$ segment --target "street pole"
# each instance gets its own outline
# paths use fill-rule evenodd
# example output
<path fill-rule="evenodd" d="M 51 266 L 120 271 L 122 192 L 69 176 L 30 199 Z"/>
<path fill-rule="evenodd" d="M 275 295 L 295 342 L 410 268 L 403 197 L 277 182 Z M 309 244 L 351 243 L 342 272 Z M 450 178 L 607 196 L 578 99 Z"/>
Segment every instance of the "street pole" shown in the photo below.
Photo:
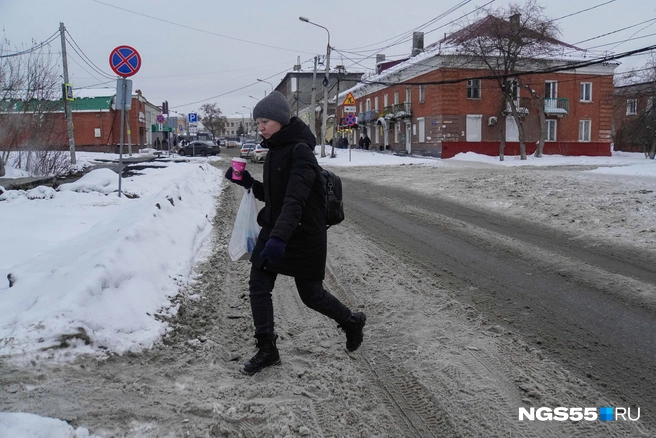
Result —
<path fill-rule="evenodd" d="M 329 84 L 329 75 L 330 53 L 331 48 L 329 42 L 327 46 L 326 64 L 326 68 L 325 77 L 323 82 L 324 88 L 323 117 L 322 123 L 323 123 L 322 129 L 322 133 L 323 139 L 321 147 L 321 157 L 326 157 L 325 149 L 327 129 L 328 96 Z M 333 143 L 335 142 L 333 138 Z"/>
<path fill-rule="evenodd" d="M 310 109 L 311 107 L 310 118 L 310 127 L 313 134 L 316 138 L 316 122 L 315 120 L 316 116 L 315 112 L 316 106 L 316 85 L 317 64 L 318 56 L 314 56 L 314 66 L 312 83 L 311 102 Z"/>
<path fill-rule="evenodd" d="M 330 43 L 330 33 L 327 28 L 318 24 L 311 22 L 308 18 L 300 16 L 299 20 L 316 26 L 322 28 L 327 31 L 328 38 L 325 65 L 325 77 L 323 81 L 324 89 L 323 116 L 322 136 L 321 149 L 321 157 L 326 157 L 325 148 L 327 128 L 328 93 L 329 81 L 330 57 L 331 48 Z"/>
<path fill-rule="evenodd" d="M 63 22 L 60 22 L 60 34 L 62 50 L 63 69 L 64 81 L 65 85 L 63 89 L 63 95 L 65 115 L 67 122 L 67 127 L 69 143 L 70 157 L 71 164 L 76 164 L 75 144 L 74 137 L 74 132 L 70 101 L 67 98 L 65 88 L 69 81 L 66 50 L 65 31 L 65 27 Z"/>
<path fill-rule="evenodd" d="M 123 146 L 124 140 L 125 118 L 125 107 L 126 97 L 127 81 L 125 77 L 121 77 L 119 80 L 121 93 L 122 97 L 121 101 L 122 103 L 121 107 L 120 126 L 119 153 L 119 165 L 118 196 L 120 199 L 122 191 L 121 187 L 122 183 L 123 159 Z"/>
<path fill-rule="evenodd" d="M 343 65 L 336 66 L 338 71 L 337 76 L 337 89 L 336 94 L 335 113 L 333 127 L 334 127 L 333 132 L 333 142 L 331 150 L 331 158 L 336 158 L 335 149 L 335 145 L 336 141 L 335 140 L 337 136 L 337 129 L 339 120 L 338 119 L 338 110 L 339 102 L 338 104 L 339 95 L 339 91 L 340 79 L 343 67 Z"/>
<path fill-rule="evenodd" d="M 271 92 L 275 91 L 274 90 L 274 88 L 273 84 L 265 80 L 259 79 L 257 79 L 257 81 L 269 84 L 271 87 Z M 266 96 L 266 89 L 265 91 L 265 98 Z"/>

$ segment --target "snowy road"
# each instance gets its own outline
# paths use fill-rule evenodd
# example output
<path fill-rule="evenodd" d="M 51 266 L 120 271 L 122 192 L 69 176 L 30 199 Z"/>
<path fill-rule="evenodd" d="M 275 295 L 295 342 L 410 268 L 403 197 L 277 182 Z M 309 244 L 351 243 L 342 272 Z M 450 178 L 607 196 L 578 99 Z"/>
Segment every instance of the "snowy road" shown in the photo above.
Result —
<path fill-rule="evenodd" d="M 94 437 L 542 437 L 648 437 L 656 435 L 654 391 L 654 321 L 656 293 L 653 278 L 654 247 L 649 215 L 643 224 L 632 215 L 637 204 L 653 213 L 656 197 L 647 188 L 652 180 L 633 179 L 621 185 L 572 170 L 511 169 L 472 165 L 465 169 L 411 166 L 338 169 L 347 189 L 347 221 L 330 229 L 326 286 L 351 307 L 368 312 L 364 345 L 352 355 L 345 351 L 343 333 L 329 320 L 306 308 L 299 300 L 292 281 L 281 276 L 275 285 L 274 303 L 282 364 L 248 378 L 239 372 L 240 364 L 254 353 L 247 285 L 249 262 L 230 262 L 226 248 L 243 189 L 229 184 L 222 192 L 212 234 L 211 254 L 196 268 L 197 282 L 174 298 L 180 309 L 171 321 L 172 331 L 153 349 L 106 358 L 82 357 L 68 365 L 50 366 L 43 362 L 24 367 L 0 362 L 0 411 L 26 411 L 88 428 Z M 640 421 L 518 421 L 518 408 L 539 407 L 641 406 Z M 256 176 L 262 165 L 248 165 Z M 607 203 L 614 207 L 596 215 Z M 639 254 L 640 265 L 631 262 Z"/>
<path fill-rule="evenodd" d="M 359 225 L 359 232 L 406 262 L 422 268 L 435 281 L 448 281 L 454 298 L 473 307 L 488 324 L 497 324 L 521 337 L 529 345 L 538 348 L 583 380 L 604 387 L 605 396 L 630 406 L 656 407 L 656 391 L 652 377 L 656 371 L 656 308 L 652 295 L 641 295 L 639 291 L 652 291 L 656 285 L 656 266 L 652 252 L 598 241 L 580 240 L 569 234 L 546 225 L 542 225 L 437 197 L 430 197 L 402 189 L 384 188 L 365 181 L 345 180 L 345 191 L 349 194 L 347 206 L 352 223 Z M 656 423 L 651 419 L 645 418 L 653 427 Z"/>

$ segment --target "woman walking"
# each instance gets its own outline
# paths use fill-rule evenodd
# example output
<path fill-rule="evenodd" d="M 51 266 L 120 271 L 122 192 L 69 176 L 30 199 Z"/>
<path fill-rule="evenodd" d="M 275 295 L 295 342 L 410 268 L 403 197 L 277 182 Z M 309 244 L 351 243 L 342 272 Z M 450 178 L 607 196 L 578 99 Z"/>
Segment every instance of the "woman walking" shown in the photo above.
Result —
<path fill-rule="evenodd" d="M 249 283 L 249 295 L 258 351 L 243 367 L 243 372 L 252 375 L 269 366 L 281 364 L 276 342 L 277 336 L 274 329 L 274 313 L 272 295 L 276 278 L 279 274 L 293 277 L 300 297 L 306 306 L 336 321 L 345 333 L 347 350 L 354 351 L 361 345 L 366 317 L 363 312 L 353 312 L 331 294 L 323 288 L 327 249 L 326 209 L 319 165 L 314 154 L 316 139 L 307 125 L 296 117 L 291 118 L 291 111 L 286 98 L 275 90 L 258 103 L 253 110 L 264 145 L 269 148 L 264 164 L 262 182 L 254 180 L 247 170 L 243 172 L 241 180 L 233 179 L 231 167 L 224 176 L 232 182 L 252 190 L 256 198 L 266 204 L 258 215 L 258 222 L 262 227 L 257 243 L 250 260 L 252 264 Z"/>

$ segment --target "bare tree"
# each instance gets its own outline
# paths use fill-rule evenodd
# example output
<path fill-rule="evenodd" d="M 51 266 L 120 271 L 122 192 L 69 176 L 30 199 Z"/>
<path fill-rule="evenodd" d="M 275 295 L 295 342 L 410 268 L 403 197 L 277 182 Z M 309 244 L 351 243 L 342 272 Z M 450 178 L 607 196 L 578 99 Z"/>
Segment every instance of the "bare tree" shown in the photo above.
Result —
<path fill-rule="evenodd" d="M 215 103 L 207 103 L 200 106 L 201 117 L 200 121 L 212 134 L 215 138 L 219 134 L 225 131 L 227 123 L 226 117 L 222 116 L 222 112 Z"/>
<path fill-rule="evenodd" d="M 71 161 L 64 158 L 66 154 L 65 150 L 67 139 L 64 121 L 62 88 L 55 56 L 45 48 L 32 51 L 28 49 L 16 50 L 25 53 L 0 59 L 0 161 L 26 170 L 33 175 L 59 174 L 67 173 Z M 4 45 L 8 46 L 9 42 L 5 40 Z"/>
<path fill-rule="evenodd" d="M 501 107 L 499 121 L 508 116 L 513 117 L 518 129 L 521 159 L 526 159 L 526 141 L 522 122 L 528 111 L 528 105 L 524 106 L 520 96 L 522 88 L 528 89 L 534 99 L 540 99 L 538 93 L 522 85 L 520 72 L 531 70 L 542 60 L 548 60 L 557 50 L 558 46 L 573 47 L 556 40 L 559 30 L 552 20 L 548 20 L 544 15 L 544 8 L 538 4 L 536 0 L 530 0 L 520 5 L 513 4 L 501 9 L 483 9 L 484 18 L 468 24 L 442 41 L 457 45 L 459 54 L 465 56 L 469 62 L 486 69 L 496 83 L 500 91 Z M 500 149 L 500 159 L 503 159 L 504 137 Z"/>
<path fill-rule="evenodd" d="M 635 101 L 637 113 L 625 122 L 614 134 L 614 140 L 616 144 L 638 147 L 644 152 L 646 157 L 652 159 L 656 158 L 656 52 L 652 52 L 650 58 L 643 69 L 630 71 L 620 79 L 626 86 L 620 88 L 617 94 L 623 99 L 615 99 L 617 105 L 626 105 L 625 98 L 631 98 Z"/>

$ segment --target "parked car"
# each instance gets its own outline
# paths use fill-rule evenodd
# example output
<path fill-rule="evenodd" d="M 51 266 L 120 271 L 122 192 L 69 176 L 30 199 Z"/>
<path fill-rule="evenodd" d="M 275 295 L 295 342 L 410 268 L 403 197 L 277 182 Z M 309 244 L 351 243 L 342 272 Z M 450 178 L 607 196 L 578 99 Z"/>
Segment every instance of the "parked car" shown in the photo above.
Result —
<path fill-rule="evenodd" d="M 232 140 L 228 140 L 226 143 L 226 147 L 229 148 L 234 148 L 241 147 L 241 143 L 237 141 Z"/>
<path fill-rule="evenodd" d="M 250 155 L 251 160 L 253 163 L 262 162 L 264 161 L 268 152 L 268 148 L 265 148 L 258 144 L 252 151 Z"/>
<path fill-rule="evenodd" d="M 244 143 L 241 148 L 240 151 L 240 157 L 243 158 L 249 158 L 251 154 L 251 152 L 255 149 L 256 145 L 255 143 Z"/>
<path fill-rule="evenodd" d="M 220 153 L 220 146 L 216 145 L 211 141 L 197 140 L 198 141 L 193 141 L 184 146 L 179 147 L 178 154 L 182 156 L 201 156 L 216 155 Z"/>

